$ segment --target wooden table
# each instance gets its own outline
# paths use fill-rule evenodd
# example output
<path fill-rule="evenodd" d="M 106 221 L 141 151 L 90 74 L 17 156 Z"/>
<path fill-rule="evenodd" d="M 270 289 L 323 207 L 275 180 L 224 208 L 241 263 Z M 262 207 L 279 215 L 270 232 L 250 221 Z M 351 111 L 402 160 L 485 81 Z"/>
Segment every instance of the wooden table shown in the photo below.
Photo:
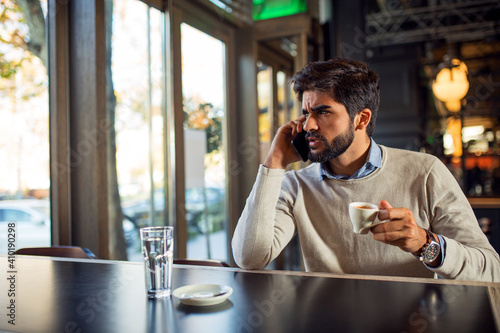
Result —
<path fill-rule="evenodd" d="M 259 271 L 245 271 L 240 269 L 174 265 L 173 289 L 188 284 L 211 283 L 230 285 L 234 291 L 225 303 L 209 307 L 193 307 L 182 305 L 174 298 L 159 300 L 147 299 L 145 293 L 143 267 L 141 263 L 94 260 L 16 256 L 13 267 L 9 267 L 8 256 L 0 256 L 0 266 L 4 274 L 2 278 L 0 331 L 35 332 L 207 332 L 388 332 L 497 332 L 500 315 L 500 284 L 424 279 L 398 278 L 368 276 L 319 274 L 299 272 Z M 8 320 L 14 320 L 14 326 Z M 9 290 L 16 296 L 9 295 Z"/>

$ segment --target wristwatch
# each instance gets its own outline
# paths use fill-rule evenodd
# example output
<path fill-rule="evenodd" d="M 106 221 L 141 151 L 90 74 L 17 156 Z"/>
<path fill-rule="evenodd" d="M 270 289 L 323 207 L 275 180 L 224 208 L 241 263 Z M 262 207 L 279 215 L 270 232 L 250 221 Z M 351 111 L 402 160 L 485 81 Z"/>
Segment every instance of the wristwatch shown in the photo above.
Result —
<path fill-rule="evenodd" d="M 427 241 L 424 245 L 417 253 L 419 253 L 418 255 L 414 253 L 412 254 L 424 263 L 428 264 L 433 262 L 439 256 L 440 252 L 440 246 L 439 242 L 435 239 L 433 234 L 428 230 L 426 228 L 427 237 Z"/>

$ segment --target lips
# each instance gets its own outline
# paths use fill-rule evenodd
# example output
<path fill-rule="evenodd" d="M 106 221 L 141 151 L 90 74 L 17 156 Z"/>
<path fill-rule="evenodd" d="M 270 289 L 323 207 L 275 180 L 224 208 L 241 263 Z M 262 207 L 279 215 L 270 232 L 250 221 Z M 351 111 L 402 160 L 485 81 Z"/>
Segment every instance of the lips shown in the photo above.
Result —
<path fill-rule="evenodd" d="M 309 141 L 309 145 L 310 149 L 314 149 L 318 148 L 321 143 L 321 141 L 311 140 L 313 141 Z"/>
<path fill-rule="evenodd" d="M 322 142 L 322 140 L 313 135 L 309 135 L 308 133 L 307 141 L 308 139 L 309 146 L 312 150 L 312 148 L 317 148 Z"/>

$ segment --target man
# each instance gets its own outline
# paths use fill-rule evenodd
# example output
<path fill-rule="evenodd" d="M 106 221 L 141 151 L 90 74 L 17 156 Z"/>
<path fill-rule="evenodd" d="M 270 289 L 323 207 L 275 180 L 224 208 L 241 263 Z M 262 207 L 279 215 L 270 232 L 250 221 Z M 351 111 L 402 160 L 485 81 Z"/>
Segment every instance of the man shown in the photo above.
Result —
<path fill-rule="evenodd" d="M 275 259 L 296 233 L 299 237 L 306 270 L 337 273 L 391 275 L 415 277 L 432 277 L 436 274 L 443 278 L 469 280 L 500 281 L 500 259 L 481 231 L 470 205 L 454 178 L 442 162 L 430 155 L 377 145 L 372 138 L 379 102 L 379 77 L 364 64 L 350 60 L 337 58 L 332 60 L 311 63 L 292 78 L 294 91 L 302 104 L 303 116 L 281 127 L 276 135 L 264 164 L 260 166 L 256 181 L 235 231 L 232 243 L 234 259 L 240 267 L 248 269 L 262 269 Z M 358 201 L 378 203 L 380 210 L 379 219 L 390 221 L 371 228 L 371 234 L 366 235 L 354 233 L 348 214 L 348 203 Z M 312 164 L 300 170 L 285 172 L 286 166 L 301 159 L 290 142 L 300 131 L 307 131 L 308 157 Z"/>

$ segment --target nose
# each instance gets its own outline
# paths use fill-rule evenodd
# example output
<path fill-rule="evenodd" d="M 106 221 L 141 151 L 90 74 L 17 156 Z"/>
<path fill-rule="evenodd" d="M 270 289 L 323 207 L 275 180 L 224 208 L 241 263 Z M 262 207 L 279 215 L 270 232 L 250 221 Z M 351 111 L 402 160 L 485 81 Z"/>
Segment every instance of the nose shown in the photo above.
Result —
<path fill-rule="evenodd" d="M 303 126 L 303 129 L 309 132 L 309 131 L 314 130 L 318 130 L 318 127 L 317 122 L 314 118 L 314 116 L 310 114 Z"/>

